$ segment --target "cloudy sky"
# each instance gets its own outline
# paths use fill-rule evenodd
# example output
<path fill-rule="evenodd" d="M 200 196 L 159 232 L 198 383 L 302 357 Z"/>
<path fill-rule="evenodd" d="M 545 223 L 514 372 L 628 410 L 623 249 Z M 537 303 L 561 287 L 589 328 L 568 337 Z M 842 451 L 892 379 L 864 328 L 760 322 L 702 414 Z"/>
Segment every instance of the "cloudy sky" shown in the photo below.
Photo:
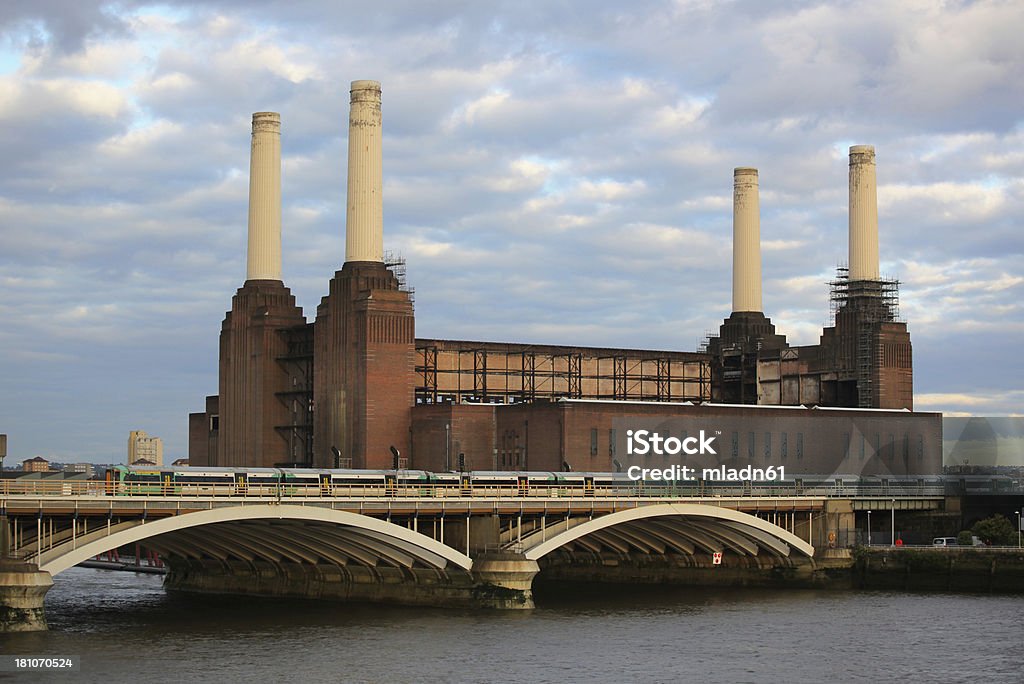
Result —
<path fill-rule="evenodd" d="M 385 248 L 404 255 L 416 294 L 417 336 L 690 350 L 730 312 L 732 169 L 749 165 L 760 169 L 765 311 L 793 344 L 814 344 L 828 318 L 827 281 L 846 258 L 848 146 L 876 145 L 882 271 L 902 281 L 901 315 L 909 322 L 914 347 L 917 408 L 978 415 L 1024 414 L 1024 230 L 1024 4 L 1017 1 L 785 2 L 687 0 L 622 2 L 245 0 L 176 1 L 5 0 L 0 9 L 0 431 L 10 434 L 9 462 L 38 455 L 62 461 L 123 460 L 129 429 L 163 436 L 167 459 L 187 455 L 187 415 L 217 390 L 218 326 L 244 276 L 251 112 L 269 110 L 282 113 L 284 277 L 309 317 L 343 259 L 348 88 L 353 79 L 378 79 L 383 85 Z"/>

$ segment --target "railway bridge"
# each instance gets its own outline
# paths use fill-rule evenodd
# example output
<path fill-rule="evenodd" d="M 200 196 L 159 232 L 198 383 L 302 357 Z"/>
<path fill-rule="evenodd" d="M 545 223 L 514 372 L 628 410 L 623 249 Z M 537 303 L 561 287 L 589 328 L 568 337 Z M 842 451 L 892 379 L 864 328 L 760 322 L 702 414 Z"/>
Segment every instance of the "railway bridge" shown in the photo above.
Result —
<path fill-rule="evenodd" d="M 0 497 L 0 630 L 45 629 L 43 598 L 54 578 L 69 567 L 125 545 L 140 544 L 158 553 L 169 569 L 165 584 L 171 588 L 208 592 L 349 599 L 413 604 L 532 608 L 532 581 L 539 571 L 560 578 L 613 579 L 633 581 L 758 582 L 786 573 L 811 574 L 838 534 L 854 527 L 851 500 L 824 496 L 789 496 L 767 493 L 732 496 L 649 495 L 642 492 L 561 488 L 517 492 L 405 487 L 379 492 L 278 491 L 270 494 L 208 491 L 200 493 L 115 491 L 103 482 L 4 481 Z M 901 504 L 925 509 L 935 503 L 925 497 L 905 497 Z"/>

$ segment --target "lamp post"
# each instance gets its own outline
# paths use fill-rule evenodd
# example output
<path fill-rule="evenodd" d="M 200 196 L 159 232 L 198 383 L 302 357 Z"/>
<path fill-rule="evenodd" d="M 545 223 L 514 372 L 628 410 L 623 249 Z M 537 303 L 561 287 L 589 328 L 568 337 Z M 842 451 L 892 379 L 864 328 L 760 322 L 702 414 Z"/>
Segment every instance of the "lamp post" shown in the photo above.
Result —
<path fill-rule="evenodd" d="M 1019 510 L 1014 512 L 1018 515 L 1018 548 L 1022 548 L 1022 511 Z"/>
<path fill-rule="evenodd" d="M 445 427 L 446 431 L 446 443 L 445 466 L 445 471 L 449 473 L 451 469 L 450 464 L 450 423 L 446 423 Z"/>
<path fill-rule="evenodd" d="M 871 524 L 870 522 L 871 510 L 867 510 L 867 544 L 870 548 L 871 544 Z"/>
<path fill-rule="evenodd" d="M 895 546 L 895 506 L 896 500 L 892 498 L 891 513 L 891 546 Z"/>

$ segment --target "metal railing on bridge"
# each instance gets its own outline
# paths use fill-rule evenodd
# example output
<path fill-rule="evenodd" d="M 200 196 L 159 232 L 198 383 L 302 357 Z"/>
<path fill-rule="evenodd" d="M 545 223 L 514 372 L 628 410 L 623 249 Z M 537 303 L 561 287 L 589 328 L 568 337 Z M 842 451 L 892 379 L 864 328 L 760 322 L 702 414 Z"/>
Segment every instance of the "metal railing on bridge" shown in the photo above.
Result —
<path fill-rule="evenodd" d="M 812 483 L 801 481 L 770 483 L 733 482 L 729 483 L 702 481 L 660 484 L 640 481 L 620 484 L 594 484 L 554 483 L 549 485 L 522 487 L 515 484 L 501 485 L 477 483 L 447 484 L 403 481 L 399 479 L 377 483 L 345 484 L 323 483 L 319 484 L 291 483 L 258 484 L 246 483 L 124 482 L 90 480 L 59 480 L 23 478 L 0 480 L 0 496 L 89 497 L 236 497 L 259 499 L 324 498 L 466 498 L 479 499 L 510 498 L 557 498 L 748 497 L 821 497 L 825 498 L 938 497 L 948 494 L 945 485 L 920 483 L 894 485 L 875 482 L 861 483 L 842 481 Z"/>

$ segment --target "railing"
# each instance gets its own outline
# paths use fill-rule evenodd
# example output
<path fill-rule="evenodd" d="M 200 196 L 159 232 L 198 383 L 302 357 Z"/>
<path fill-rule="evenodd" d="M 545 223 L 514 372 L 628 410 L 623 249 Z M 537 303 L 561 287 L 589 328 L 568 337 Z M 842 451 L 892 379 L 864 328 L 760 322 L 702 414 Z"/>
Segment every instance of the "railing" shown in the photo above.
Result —
<path fill-rule="evenodd" d="M 674 485 L 655 485 L 643 482 L 616 484 L 553 483 L 549 485 L 530 484 L 528 488 L 515 484 L 399 482 L 390 481 L 360 484 L 276 483 L 257 483 L 119 482 L 65 480 L 9 479 L 0 481 L 0 496 L 89 497 L 239 497 L 268 500 L 299 498 L 413 498 L 531 499 L 549 498 L 722 498 L 807 497 L 822 498 L 935 497 L 944 495 L 943 485 L 923 485 L 907 487 L 883 487 L 792 482 L 764 483 L 737 482 L 733 483 L 696 482 Z"/>
<path fill-rule="evenodd" d="M 979 545 L 964 545 L 938 546 L 931 544 L 908 544 L 892 545 L 888 543 L 872 543 L 871 545 L 863 544 L 864 548 L 872 550 L 890 551 L 913 550 L 960 551 L 995 552 L 1024 552 L 1024 548 L 1017 545 L 1003 545 L 999 546 Z"/>

